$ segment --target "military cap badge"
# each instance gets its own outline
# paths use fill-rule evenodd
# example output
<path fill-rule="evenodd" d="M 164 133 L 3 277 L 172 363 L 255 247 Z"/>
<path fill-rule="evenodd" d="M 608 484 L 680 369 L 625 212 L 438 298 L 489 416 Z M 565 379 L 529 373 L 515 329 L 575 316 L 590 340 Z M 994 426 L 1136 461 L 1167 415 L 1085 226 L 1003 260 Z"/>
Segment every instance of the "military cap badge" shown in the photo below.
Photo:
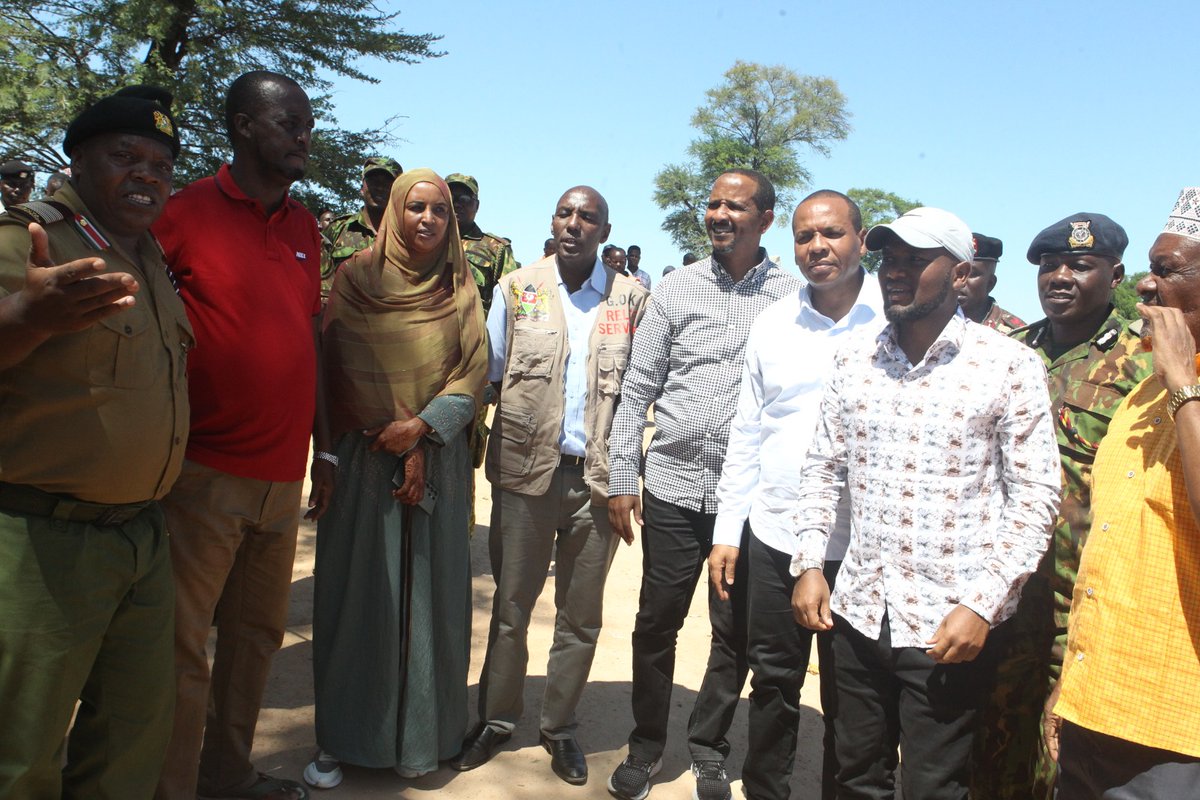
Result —
<path fill-rule="evenodd" d="M 174 137 L 174 131 L 173 126 L 170 120 L 166 115 L 159 111 L 155 110 L 153 116 L 155 128 L 166 136 Z"/>
<path fill-rule="evenodd" d="M 1068 238 L 1068 244 L 1071 250 L 1080 249 L 1092 248 L 1095 242 L 1095 239 L 1090 229 L 1091 221 L 1089 220 L 1071 222 L 1072 229 Z"/>

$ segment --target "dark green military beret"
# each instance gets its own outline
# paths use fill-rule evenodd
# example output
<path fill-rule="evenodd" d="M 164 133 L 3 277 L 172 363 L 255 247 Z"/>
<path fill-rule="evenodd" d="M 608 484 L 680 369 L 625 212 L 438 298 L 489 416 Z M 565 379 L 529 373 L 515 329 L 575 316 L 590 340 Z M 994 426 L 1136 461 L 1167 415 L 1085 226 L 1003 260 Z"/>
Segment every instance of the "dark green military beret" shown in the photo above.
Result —
<path fill-rule="evenodd" d="M 1039 264 L 1041 255 L 1062 253 L 1109 256 L 1120 260 L 1128 243 L 1128 236 L 1122 227 L 1106 215 L 1088 212 L 1079 212 L 1063 219 L 1046 228 L 1035 237 L 1027 252 L 1027 258 L 1030 263 Z"/>
<path fill-rule="evenodd" d="M 984 260 L 997 261 L 1003 255 L 1003 243 L 1000 239 L 988 236 L 978 233 L 973 233 L 974 246 L 975 252 L 975 260 Z"/>

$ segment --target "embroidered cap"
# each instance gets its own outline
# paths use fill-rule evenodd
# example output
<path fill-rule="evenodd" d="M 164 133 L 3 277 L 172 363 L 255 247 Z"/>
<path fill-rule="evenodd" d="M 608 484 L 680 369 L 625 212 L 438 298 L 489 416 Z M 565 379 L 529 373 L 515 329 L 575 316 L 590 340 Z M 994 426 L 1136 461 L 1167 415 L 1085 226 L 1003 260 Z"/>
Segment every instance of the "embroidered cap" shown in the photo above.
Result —
<path fill-rule="evenodd" d="M 180 149 L 178 134 L 170 109 L 173 99 L 172 95 L 163 88 L 147 85 L 137 85 L 119 89 L 115 94 L 101 99 L 80 113 L 67 128 L 62 150 L 69 157 L 77 146 L 93 136 L 106 133 L 129 133 L 161 141 L 170 148 L 173 157 L 177 157 Z"/>
<path fill-rule="evenodd" d="M 1163 232 L 1175 234 L 1194 239 L 1200 239 L 1200 187 L 1189 187 L 1182 189 Z"/>
<path fill-rule="evenodd" d="M 867 233 L 866 244 L 869 251 L 881 250 L 886 240 L 884 232 L 889 231 L 914 248 L 945 248 L 958 262 L 974 260 L 973 235 L 969 227 L 953 213 L 935 207 L 918 207 L 907 212 L 892 222 L 875 226 Z"/>

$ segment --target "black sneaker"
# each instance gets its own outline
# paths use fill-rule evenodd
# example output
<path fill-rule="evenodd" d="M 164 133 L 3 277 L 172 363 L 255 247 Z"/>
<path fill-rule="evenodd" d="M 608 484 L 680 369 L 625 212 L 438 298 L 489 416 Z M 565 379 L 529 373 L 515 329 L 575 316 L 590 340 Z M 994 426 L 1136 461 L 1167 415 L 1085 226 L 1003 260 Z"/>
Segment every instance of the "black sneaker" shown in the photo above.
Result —
<path fill-rule="evenodd" d="M 692 764 L 692 772 L 696 779 L 696 787 L 693 794 L 694 800 L 731 800 L 731 792 L 723 761 L 699 761 Z"/>
<path fill-rule="evenodd" d="M 659 773 L 661 766 L 661 759 L 650 763 L 630 754 L 616 769 L 608 781 L 607 788 L 613 796 L 622 800 L 644 800 L 650 792 L 650 779 Z"/>

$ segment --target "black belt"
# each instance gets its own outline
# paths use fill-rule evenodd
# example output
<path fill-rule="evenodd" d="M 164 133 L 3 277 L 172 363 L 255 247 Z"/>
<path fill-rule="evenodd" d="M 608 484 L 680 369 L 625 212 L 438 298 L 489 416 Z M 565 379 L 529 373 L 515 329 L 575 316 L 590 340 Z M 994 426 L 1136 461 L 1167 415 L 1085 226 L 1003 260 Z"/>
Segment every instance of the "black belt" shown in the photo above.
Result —
<path fill-rule="evenodd" d="M 48 493 L 33 487 L 0 482 L 0 509 L 20 514 L 47 517 L 67 521 L 90 523 L 101 527 L 122 525 L 135 517 L 150 505 L 150 501 L 133 504 L 114 505 L 83 502 L 72 498 Z"/>
<path fill-rule="evenodd" d="M 560 454 L 559 467 L 580 467 L 584 465 L 585 461 L 585 457 L 582 457 L 565 454 Z"/>

